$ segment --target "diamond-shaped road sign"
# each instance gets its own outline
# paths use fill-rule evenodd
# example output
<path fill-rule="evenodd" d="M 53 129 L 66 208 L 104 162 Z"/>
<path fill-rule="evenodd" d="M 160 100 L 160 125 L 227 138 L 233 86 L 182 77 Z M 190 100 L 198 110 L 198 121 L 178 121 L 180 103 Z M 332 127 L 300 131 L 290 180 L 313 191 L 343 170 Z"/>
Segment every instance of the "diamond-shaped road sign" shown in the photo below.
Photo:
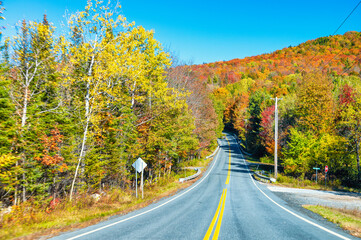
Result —
<path fill-rule="evenodd" d="M 140 173 L 141 171 L 142 173 L 143 169 L 148 165 L 139 157 L 132 165 L 136 170 L 136 171 Z"/>

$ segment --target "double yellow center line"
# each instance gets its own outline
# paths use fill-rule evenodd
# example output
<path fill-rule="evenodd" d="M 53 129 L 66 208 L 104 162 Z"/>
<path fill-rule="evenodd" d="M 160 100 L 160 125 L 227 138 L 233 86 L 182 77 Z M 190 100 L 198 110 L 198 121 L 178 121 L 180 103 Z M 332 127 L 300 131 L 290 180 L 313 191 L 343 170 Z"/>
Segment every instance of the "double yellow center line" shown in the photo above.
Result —
<path fill-rule="evenodd" d="M 217 222 L 216 228 L 214 233 L 213 236 L 212 240 L 214 239 L 218 239 L 218 237 L 221 225 L 224 209 L 225 202 L 227 193 L 227 189 L 223 189 L 223 192 L 221 196 L 220 201 L 215 214 L 210 225 L 204 238 L 204 240 L 208 240 L 210 237 L 212 233 L 215 223 Z M 218 222 L 217 220 L 218 218 Z"/>
<path fill-rule="evenodd" d="M 204 240 L 208 240 L 210 237 L 213 231 L 213 229 L 217 221 L 217 224 L 215 230 L 213 234 L 212 240 L 218 239 L 219 234 L 223 216 L 227 192 L 227 188 L 224 188 L 216 211 L 216 212 L 204 238 Z M 231 149 L 230 144 L 227 138 L 226 137 L 229 147 L 229 156 L 228 171 L 227 178 L 225 184 L 229 184 L 230 179 L 231 165 Z"/>

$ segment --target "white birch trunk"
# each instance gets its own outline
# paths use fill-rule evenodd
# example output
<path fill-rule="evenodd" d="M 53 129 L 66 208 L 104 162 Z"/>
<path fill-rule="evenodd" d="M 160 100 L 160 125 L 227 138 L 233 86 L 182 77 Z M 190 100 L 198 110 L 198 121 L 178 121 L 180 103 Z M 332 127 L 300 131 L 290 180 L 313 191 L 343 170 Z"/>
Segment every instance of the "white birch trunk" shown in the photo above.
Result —
<path fill-rule="evenodd" d="M 91 115 L 92 111 L 90 105 L 90 84 L 88 80 L 86 89 L 85 106 L 85 111 L 86 125 L 83 134 L 83 139 L 80 153 L 76 169 L 72 183 L 69 200 L 72 201 L 72 197 L 73 195 L 75 182 L 77 177 L 80 165 L 85 152 L 85 148 L 87 137 L 88 129 Z M 92 73 L 92 69 L 95 59 L 93 54 L 91 61 L 88 71 L 88 76 L 90 77 Z"/>
<path fill-rule="evenodd" d="M 134 81 L 133 88 L 131 92 L 131 98 L 132 96 L 131 103 L 131 109 L 133 109 L 135 104 L 135 95 L 136 81 Z"/>
<path fill-rule="evenodd" d="M 89 94 L 90 96 L 89 89 L 89 83 L 87 83 L 87 91 L 85 100 L 86 120 L 86 125 L 83 133 L 83 137 L 81 149 L 76 169 L 72 183 L 71 187 L 70 196 L 70 200 L 72 200 L 73 190 L 74 192 L 74 187 L 77 176 L 82 159 L 85 151 L 85 147 L 87 138 L 87 135 L 90 117 L 89 100 Z"/>
<path fill-rule="evenodd" d="M 26 124 L 27 116 L 28 99 L 29 95 L 29 88 L 28 79 L 26 75 L 25 80 L 25 88 L 23 104 L 23 108 L 21 120 L 21 130 L 23 131 Z M 26 191 L 25 182 L 26 180 L 25 171 L 23 171 L 22 175 L 22 179 L 23 183 L 22 186 L 22 201 L 25 202 L 26 200 Z M 25 169 L 25 164 L 26 160 L 24 154 L 22 157 L 22 163 L 23 169 Z"/>
<path fill-rule="evenodd" d="M 24 127 L 26 123 L 27 118 L 27 114 L 28 98 L 28 93 L 29 95 L 28 88 L 30 86 L 26 85 L 25 88 L 24 99 L 23 104 L 23 108 L 21 120 L 21 129 L 23 130 Z"/>

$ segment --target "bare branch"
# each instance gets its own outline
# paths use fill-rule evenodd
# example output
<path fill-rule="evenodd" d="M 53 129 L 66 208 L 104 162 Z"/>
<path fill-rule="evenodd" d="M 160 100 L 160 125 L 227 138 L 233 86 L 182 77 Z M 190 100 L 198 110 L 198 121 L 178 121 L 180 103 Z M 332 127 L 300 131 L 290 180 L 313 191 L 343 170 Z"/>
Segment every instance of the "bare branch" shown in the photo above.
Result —
<path fill-rule="evenodd" d="M 36 115 L 38 115 L 44 113 L 53 111 L 57 109 L 62 105 L 62 101 L 60 100 L 59 104 L 57 104 L 59 105 L 54 108 L 46 110 L 36 113 Z"/>

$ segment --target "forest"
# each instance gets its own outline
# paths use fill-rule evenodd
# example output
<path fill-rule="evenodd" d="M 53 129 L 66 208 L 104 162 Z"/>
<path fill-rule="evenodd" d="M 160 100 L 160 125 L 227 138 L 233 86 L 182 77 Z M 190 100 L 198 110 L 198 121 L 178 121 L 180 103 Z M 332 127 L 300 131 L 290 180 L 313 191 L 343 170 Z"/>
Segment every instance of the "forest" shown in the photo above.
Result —
<path fill-rule="evenodd" d="M 361 96 L 361 32 L 348 32 L 343 35 L 337 35 L 311 40 L 294 47 L 291 46 L 271 53 L 257 56 L 193 66 L 191 68 L 196 78 L 208 85 L 212 88 L 210 96 L 220 123 L 219 129 L 225 128 L 236 132 L 243 141 L 243 147 L 255 157 L 266 163 L 273 163 L 274 147 L 275 149 L 274 130 L 275 102 L 271 99 L 277 97 L 283 99 L 278 102 L 279 129 L 277 145 L 279 150 L 279 160 L 284 174 L 293 178 L 314 180 L 314 167 L 329 168 L 328 177 L 337 185 L 360 187 Z"/>
<path fill-rule="evenodd" d="M 135 188 L 135 173 L 131 165 L 139 156 L 148 164 L 145 173 L 146 183 L 157 183 L 161 178 L 178 171 L 184 162 L 204 157 L 214 149 L 224 129 L 237 133 L 245 150 L 263 162 L 273 163 L 274 139 L 274 97 L 283 98 L 279 103 L 279 161 L 285 175 L 302 179 L 312 179 L 314 172 L 313 167 L 329 166 L 329 179 L 345 186 L 360 186 L 361 96 L 361 33 L 353 32 L 311 40 L 296 46 L 257 56 L 198 65 L 185 64 L 167 52 L 154 37 L 154 32 L 128 21 L 119 13 L 120 7 L 108 6 L 98 1 L 90 1 L 84 10 L 70 15 L 65 34 L 61 36 L 45 14 L 41 22 L 22 20 L 14 37 L 2 36 L 0 79 L 0 201 L 4 206 L 17 205 L 30 200 L 71 199 L 80 194 L 99 192 L 115 188 L 124 189 Z"/>
<path fill-rule="evenodd" d="M 67 35 L 59 35 L 45 14 L 41 22 L 23 20 L 18 27 L 17 35 L 12 38 L 3 35 L 0 84 L 0 201 L 4 206 L 18 205 L 29 200 L 38 201 L 53 199 L 71 199 L 82 193 L 93 193 L 115 188 L 126 189 L 135 187 L 135 173 L 131 165 L 140 156 L 147 164 L 144 177 L 149 183 L 153 183 L 177 170 L 182 162 L 203 156 L 216 146 L 216 113 L 207 109 L 212 105 L 204 90 L 197 95 L 191 94 L 190 89 L 205 87 L 186 79 L 178 79 L 179 73 L 171 68 L 172 60 L 170 56 L 154 38 L 154 33 L 127 21 L 119 12 L 120 6 L 109 6 L 98 1 L 90 1 L 84 11 L 70 15 Z"/>

